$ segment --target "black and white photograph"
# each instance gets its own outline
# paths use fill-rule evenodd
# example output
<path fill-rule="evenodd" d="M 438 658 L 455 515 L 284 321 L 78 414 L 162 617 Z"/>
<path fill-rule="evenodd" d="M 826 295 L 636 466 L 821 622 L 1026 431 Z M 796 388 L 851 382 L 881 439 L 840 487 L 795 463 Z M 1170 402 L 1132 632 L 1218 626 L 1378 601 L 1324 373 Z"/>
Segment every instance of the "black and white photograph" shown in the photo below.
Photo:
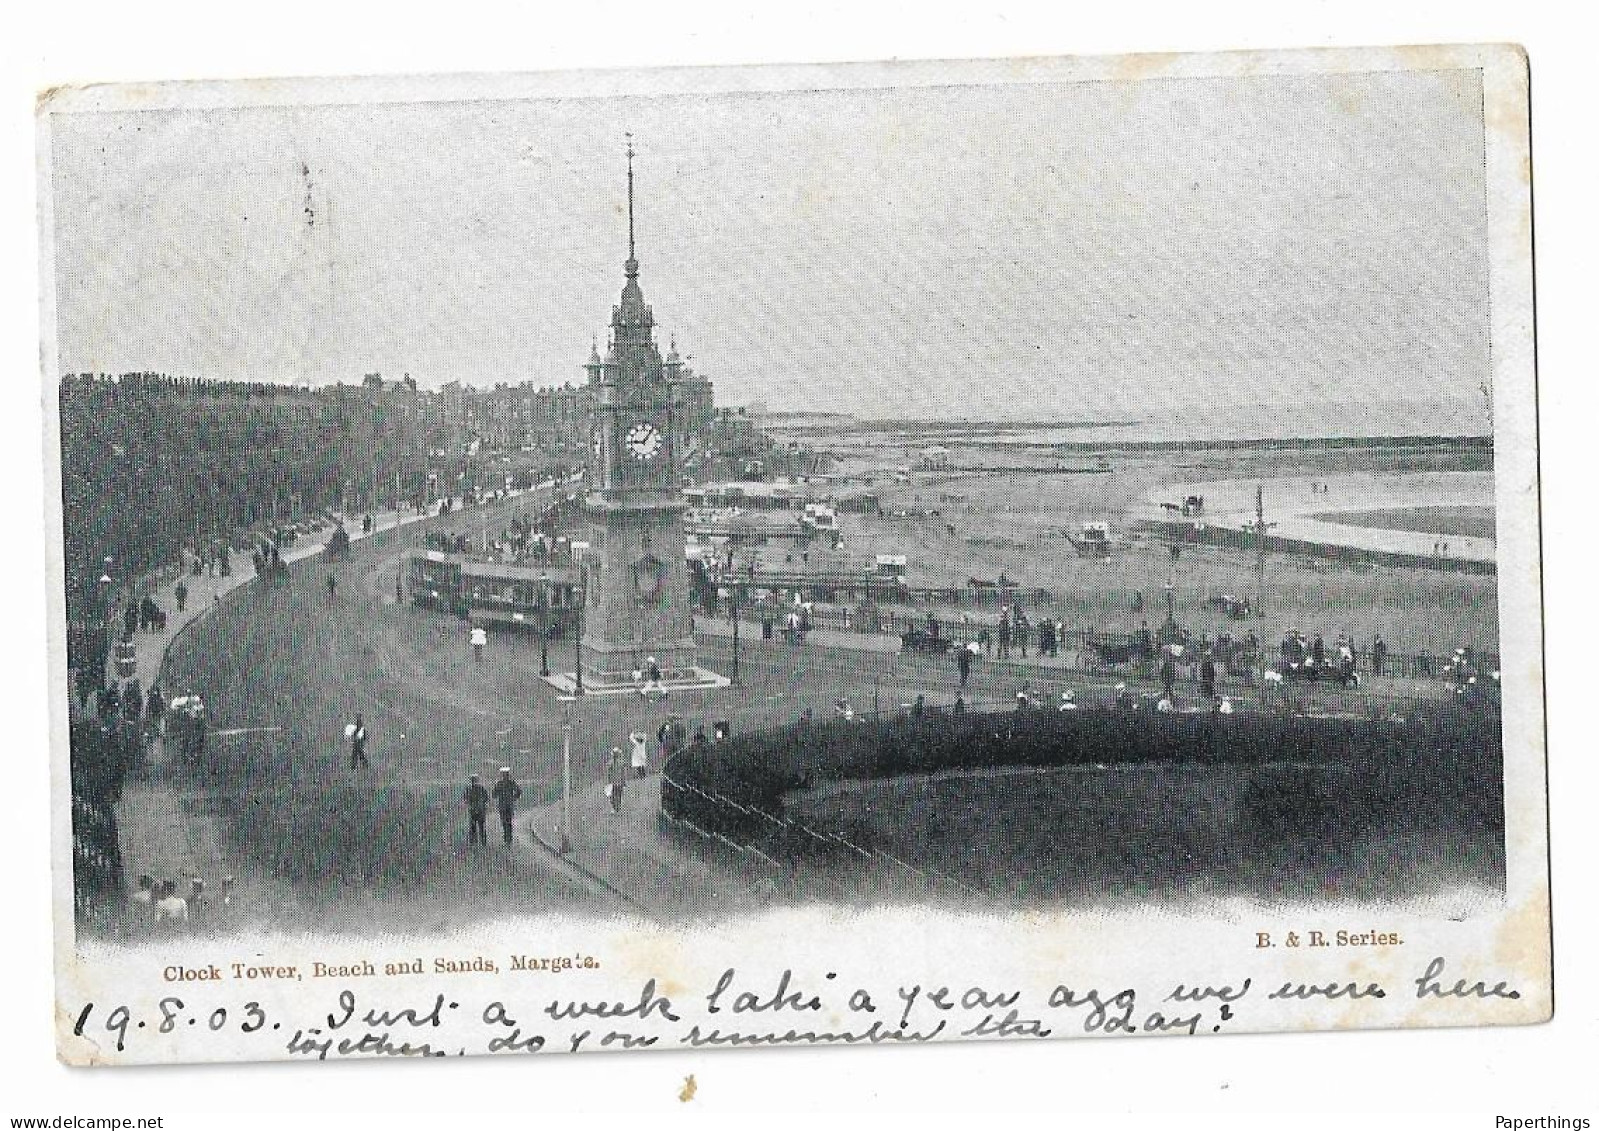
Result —
<path fill-rule="evenodd" d="M 1551 1010 L 1525 58 L 1511 47 L 461 77 L 87 87 L 47 96 L 38 109 L 51 549 L 59 1051 L 69 1064 L 447 1055 L 1539 1022 Z"/>

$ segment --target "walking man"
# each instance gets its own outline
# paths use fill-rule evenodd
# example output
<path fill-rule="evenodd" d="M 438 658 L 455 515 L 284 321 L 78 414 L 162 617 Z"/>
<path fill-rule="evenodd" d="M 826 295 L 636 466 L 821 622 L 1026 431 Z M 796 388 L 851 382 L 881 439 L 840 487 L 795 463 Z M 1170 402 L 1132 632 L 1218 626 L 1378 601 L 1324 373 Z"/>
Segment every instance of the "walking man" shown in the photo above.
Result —
<path fill-rule="evenodd" d="M 662 686 L 662 674 L 658 662 L 654 656 L 648 656 L 644 673 L 645 681 L 640 693 L 647 696 L 652 692 L 658 693 L 664 698 L 666 694 Z"/>
<path fill-rule="evenodd" d="M 510 845 L 513 841 L 513 822 L 516 802 L 522 795 L 521 787 L 512 779 L 510 767 L 501 767 L 499 771 L 500 777 L 492 791 L 492 795 L 497 805 L 505 844 Z"/>
<path fill-rule="evenodd" d="M 472 628 L 470 635 L 470 640 L 476 662 L 481 664 L 483 660 L 484 649 L 487 642 L 486 631 L 479 625 Z"/>
<path fill-rule="evenodd" d="M 971 668 L 974 645 L 968 645 L 960 648 L 957 654 L 957 663 L 959 674 L 959 687 L 964 690 L 968 684 Z"/>
<path fill-rule="evenodd" d="M 175 587 L 174 594 L 177 609 L 180 614 L 184 611 L 188 594 L 188 589 L 184 581 L 180 578 Z"/>
<path fill-rule="evenodd" d="M 350 766 L 352 770 L 360 768 L 369 768 L 369 761 L 365 751 L 367 734 L 362 716 L 359 712 L 355 718 L 354 722 L 347 727 L 346 732 L 350 742 Z"/>
<path fill-rule="evenodd" d="M 620 814 L 622 801 L 627 779 L 623 753 L 620 747 L 613 747 L 609 760 L 607 793 L 613 813 Z M 703 738 L 703 730 L 696 737 Z"/>
<path fill-rule="evenodd" d="M 1384 671 L 1384 665 L 1388 649 L 1386 643 L 1380 633 L 1375 635 L 1372 646 L 1372 655 L 1373 675 L 1382 676 Z"/>
<path fill-rule="evenodd" d="M 336 576 L 330 572 L 326 577 L 326 585 L 329 603 L 333 604 L 335 600 L 336 588 Z"/>
<path fill-rule="evenodd" d="M 469 847 L 475 844 L 486 845 L 486 816 L 490 794 L 482 785 L 479 777 L 476 773 L 469 775 L 469 783 L 463 793 L 463 801 L 466 806 L 469 820 L 468 842 Z"/>

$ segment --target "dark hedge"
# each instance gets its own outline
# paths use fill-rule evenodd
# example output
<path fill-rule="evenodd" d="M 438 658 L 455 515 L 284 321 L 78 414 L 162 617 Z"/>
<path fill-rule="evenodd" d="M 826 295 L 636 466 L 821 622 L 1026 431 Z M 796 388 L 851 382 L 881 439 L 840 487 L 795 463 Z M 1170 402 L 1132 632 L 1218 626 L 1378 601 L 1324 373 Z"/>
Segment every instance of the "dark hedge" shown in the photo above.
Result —
<path fill-rule="evenodd" d="M 762 841 L 784 825 L 784 794 L 828 783 L 1001 767 L 1145 763 L 1236 764 L 1261 766 L 1247 797 L 1250 810 L 1263 825 L 1315 822 L 1329 815 L 1338 800 L 1320 796 L 1306 767 L 1341 766 L 1360 771 L 1372 797 L 1426 804 L 1502 825 L 1503 794 L 1500 720 L 1497 710 L 1442 703 L 1412 711 L 1405 719 L 1334 718 L 1256 714 L 1166 714 L 1105 709 L 929 716 L 922 719 L 824 723 L 740 736 L 678 753 L 666 763 L 661 805 L 665 814 L 746 845 Z"/>

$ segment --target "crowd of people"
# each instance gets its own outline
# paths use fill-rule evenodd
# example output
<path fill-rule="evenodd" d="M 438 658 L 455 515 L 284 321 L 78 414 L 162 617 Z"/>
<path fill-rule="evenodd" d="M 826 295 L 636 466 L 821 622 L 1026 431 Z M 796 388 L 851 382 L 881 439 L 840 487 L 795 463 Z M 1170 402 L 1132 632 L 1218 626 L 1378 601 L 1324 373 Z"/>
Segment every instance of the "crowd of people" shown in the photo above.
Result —
<path fill-rule="evenodd" d="M 208 891 L 204 878 L 181 872 L 177 878 L 156 879 L 143 873 L 128 898 L 128 926 L 133 933 L 166 937 L 212 931 L 223 928 L 232 918 L 237 902 L 235 880 L 231 875 L 222 877 L 219 889 L 214 896 Z"/>

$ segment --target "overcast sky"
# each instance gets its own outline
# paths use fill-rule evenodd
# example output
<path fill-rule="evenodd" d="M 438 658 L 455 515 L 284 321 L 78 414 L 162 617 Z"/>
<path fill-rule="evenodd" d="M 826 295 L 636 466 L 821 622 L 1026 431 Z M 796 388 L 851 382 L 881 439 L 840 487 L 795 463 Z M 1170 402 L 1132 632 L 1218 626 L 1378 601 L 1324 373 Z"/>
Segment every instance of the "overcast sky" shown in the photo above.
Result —
<path fill-rule="evenodd" d="M 730 95 L 59 115 L 53 121 L 59 346 L 62 372 L 152 370 L 190 376 L 317 383 L 410 372 L 421 384 L 574 381 L 620 290 L 626 247 L 624 132 L 635 134 L 640 278 L 659 325 L 718 387 L 718 400 L 902 417 L 1143 417 L 1158 408 L 1314 401 L 1475 400 L 1489 363 L 1483 128 L 1476 71 Z"/>

